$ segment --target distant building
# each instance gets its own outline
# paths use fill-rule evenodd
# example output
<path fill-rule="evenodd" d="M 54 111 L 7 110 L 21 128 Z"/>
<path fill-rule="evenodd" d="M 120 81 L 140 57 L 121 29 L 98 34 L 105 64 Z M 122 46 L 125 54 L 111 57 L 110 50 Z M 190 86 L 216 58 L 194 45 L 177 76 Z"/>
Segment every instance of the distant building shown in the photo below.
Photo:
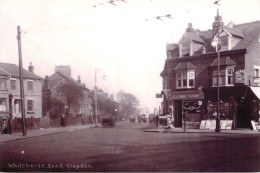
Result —
<path fill-rule="evenodd" d="M 21 106 L 20 87 L 19 68 L 17 65 L 8 63 L 2 63 L 1 61 L 0 66 L 0 112 L 11 112 L 12 118 L 21 117 Z M 38 118 L 42 116 L 42 80 L 44 79 L 34 73 L 34 67 L 31 63 L 28 70 L 23 69 L 24 92 L 25 114 L 25 118 L 32 117 Z"/>
<path fill-rule="evenodd" d="M 84 86 L 86 85 L 82 83 L 79 75 L 77 81 L 71 77 L 71 70 L 70 66 L 55 66 L 55 73 L 50 76 L 51 77 L 45 76 L 43 87 L 43 116 L 48 114 L 52 117 L 59 117 L 63 113 L 67 113 L 69 115 L 74 117 L 78 115 L 83 116 L 89 121 L 93 121 L 93 102 L 90 95 L 90 90 Z M 80 94 L 80 95 L 73 96 L 73 94 Z"/>
<path fill-rule="evenodd" d="M 260 21 L 246 23 L 237 25 L 232 22 L 225 26 L 218 12 L 211 29 L 205 31 L 195 30 L 190 23 L 185 32 L 177 44 L 170 44 L 166 45 L 166 51 L 167 57 L 161 76 L 163 80 L 163 86 L 162 93 L 164 97 L 163 106 L 164 114 L 172 114 L 174 118 L 175 127 L 183 127 L 183 116 L 186 111 L 187 125 L 193 128 L 199 128 L 201 120 L 212 119 L 216 119 L 217 103 L 217 82 L 218 70 L 217 72 L 218 63 L 217 59 L 218 55 L 216 49 L 212 45 L 213 40 L 217 39 L 220 46 L 220 82 L 220 119 L 233 120 L 233 128 L 249 128 L 251 124 L 250 120 L 259 121 L 260 77 Z"/>

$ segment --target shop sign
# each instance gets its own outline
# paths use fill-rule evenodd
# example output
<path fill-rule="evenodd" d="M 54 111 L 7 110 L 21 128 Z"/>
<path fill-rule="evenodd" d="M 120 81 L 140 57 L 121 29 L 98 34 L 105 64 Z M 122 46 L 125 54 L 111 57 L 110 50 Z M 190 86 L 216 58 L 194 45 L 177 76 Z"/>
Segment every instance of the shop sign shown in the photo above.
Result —
<path fill-rule="evenodd" d="M 260 123 L 253 121 L 251 121 L 251 123 L 254 131 L 255 130 L 260 130 Z"/>
<path fill-rule="evenodd" d="M 244 70 L 239 70 L 235 72 L 235 83 L 244 83 Z"/>
<path fill-rule="evenodd" d="M 172 92 L 171 95 L 171 99 L 174 100 L 190 100 L 199 99 L 203 99 L 204 97 L 204 95 L 202 91 L 194 91 L 190 92 L 184 91 L 186 92 L 179 91 L 181 92 Z"/>
<path fill-rule="evenodd" d="M 200 125 L 200 129 L 211 130 L 215 130 L 216 128 L 216 120 L 202 120 Z M 232 126 L 233 120 L 222 120 L 221 119 L 220 124 L 222 130 L 228 129 L 232 129 Z"/>

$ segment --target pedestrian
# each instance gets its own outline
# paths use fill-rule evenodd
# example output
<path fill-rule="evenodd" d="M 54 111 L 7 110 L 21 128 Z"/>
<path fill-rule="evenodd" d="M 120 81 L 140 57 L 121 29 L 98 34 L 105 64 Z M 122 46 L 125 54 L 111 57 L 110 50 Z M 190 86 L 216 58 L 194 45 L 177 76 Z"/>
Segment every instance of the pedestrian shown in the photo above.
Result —
<path fill-rule="evenodd" d="M 156 125 L 158 128 L 158 124 L 159 118 L 158 113 L 156 116 Z"/>
<path fill-rule="evenodd" d="M 65 127 L 65 114 L 63 112 L 61 115 L 61 127 Z"/>

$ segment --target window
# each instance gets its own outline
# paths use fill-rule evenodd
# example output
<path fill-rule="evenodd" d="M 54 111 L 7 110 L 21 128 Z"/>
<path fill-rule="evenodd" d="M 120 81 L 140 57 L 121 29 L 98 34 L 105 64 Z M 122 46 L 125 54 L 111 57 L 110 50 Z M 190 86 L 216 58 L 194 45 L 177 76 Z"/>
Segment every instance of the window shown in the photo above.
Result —
<path fill-rule="evenodd" d="M 14 102 L 14 112 L 15 114 L 20 113 L 21 113 L 21 106 L 20 99 L 15 99 Z"/>
<path fill-rule="evenodd" d="M 27 91 L 28 91 L 32 92 L 33 90 L 33 81 L 27 81 Z"/>
<path fill-rule="evenodd" d="M 33 110 L 33 100 L 27 100 L 27 111 L 28 111 L 32 112 Z"/>
<path fill-rule="evenodd" d="M 259 74 L 259 69 L 255 69 L 255 77 L 260 77 Z"/>
<path fill-rule="evenodd" d="M 7 111 L 6 105 L 7 107 L 6 103 L 6 99 L 4 98 L 0 98 L 0 112 L 2 112 Z"/>
<path fill-rule="evenodd" d="M 222 36 L 224 37 L 219 37 L 219 42 L 221 51 L 222 50 L 228 50 L 228 36 Z"/>
<path fill-rule="evenodd" d="M 185 43 L 181 45 L 181 52 L 182 56 L 189 56 L 190 52 L 190 44 L 189 43 Z"/>
<path fill-rule="evenodd" d="M 0 78 L 0 90 L 7 90 L 7 79 L 3 78 Z"/>
<path fill-rule="evenodd" d="M 163 77 L 163 89 L 167 89 L 167 78 L 165 77 Z"/>
<path fill-rule="evenodd" d="M 16 80 L 15 79 L 11 79 L 10 82 L 10 89 L 12 90 L 16 90 Z"/>
<path fill-rule="evenodd" d="M 220 70 L 219 83 L 220 86 L 227 86 L 234 85 L 234 69 L 232 68 L 225 68 L 227 69 L 222 69 Z M 213 86 L 217 86 L 217 80 L 218 74 L 217 70 L 213 70 Z"/>
<path fill-rule="evenodd" d="M 193 70 L 187 70 L 189 71 L 176 73 L 176 88 L 194 88 L 195 86 L 195 71 Z"/>

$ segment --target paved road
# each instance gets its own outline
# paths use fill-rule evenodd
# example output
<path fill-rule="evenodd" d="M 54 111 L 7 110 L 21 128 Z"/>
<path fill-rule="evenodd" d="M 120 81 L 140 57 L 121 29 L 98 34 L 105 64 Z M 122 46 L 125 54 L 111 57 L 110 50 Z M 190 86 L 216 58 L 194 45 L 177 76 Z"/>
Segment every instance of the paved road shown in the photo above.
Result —
<path fill-rule="evenodd" d="M 113 128 L 93 128 L 85 129 L 63 133 L 31 138 L 17 141 L 13 141 L 0 144 L 1 167 L 1 171 L 90 171 L 114 171 L 176 171 L 223 171 L 256 172 L 260 171 L 259 146 L 260 148 L 259 135 L 237 134 L 189 134 L 179 133 L 163 134 L 147 132 L 143 132 L 145 124 L 122 123 Z"/>

